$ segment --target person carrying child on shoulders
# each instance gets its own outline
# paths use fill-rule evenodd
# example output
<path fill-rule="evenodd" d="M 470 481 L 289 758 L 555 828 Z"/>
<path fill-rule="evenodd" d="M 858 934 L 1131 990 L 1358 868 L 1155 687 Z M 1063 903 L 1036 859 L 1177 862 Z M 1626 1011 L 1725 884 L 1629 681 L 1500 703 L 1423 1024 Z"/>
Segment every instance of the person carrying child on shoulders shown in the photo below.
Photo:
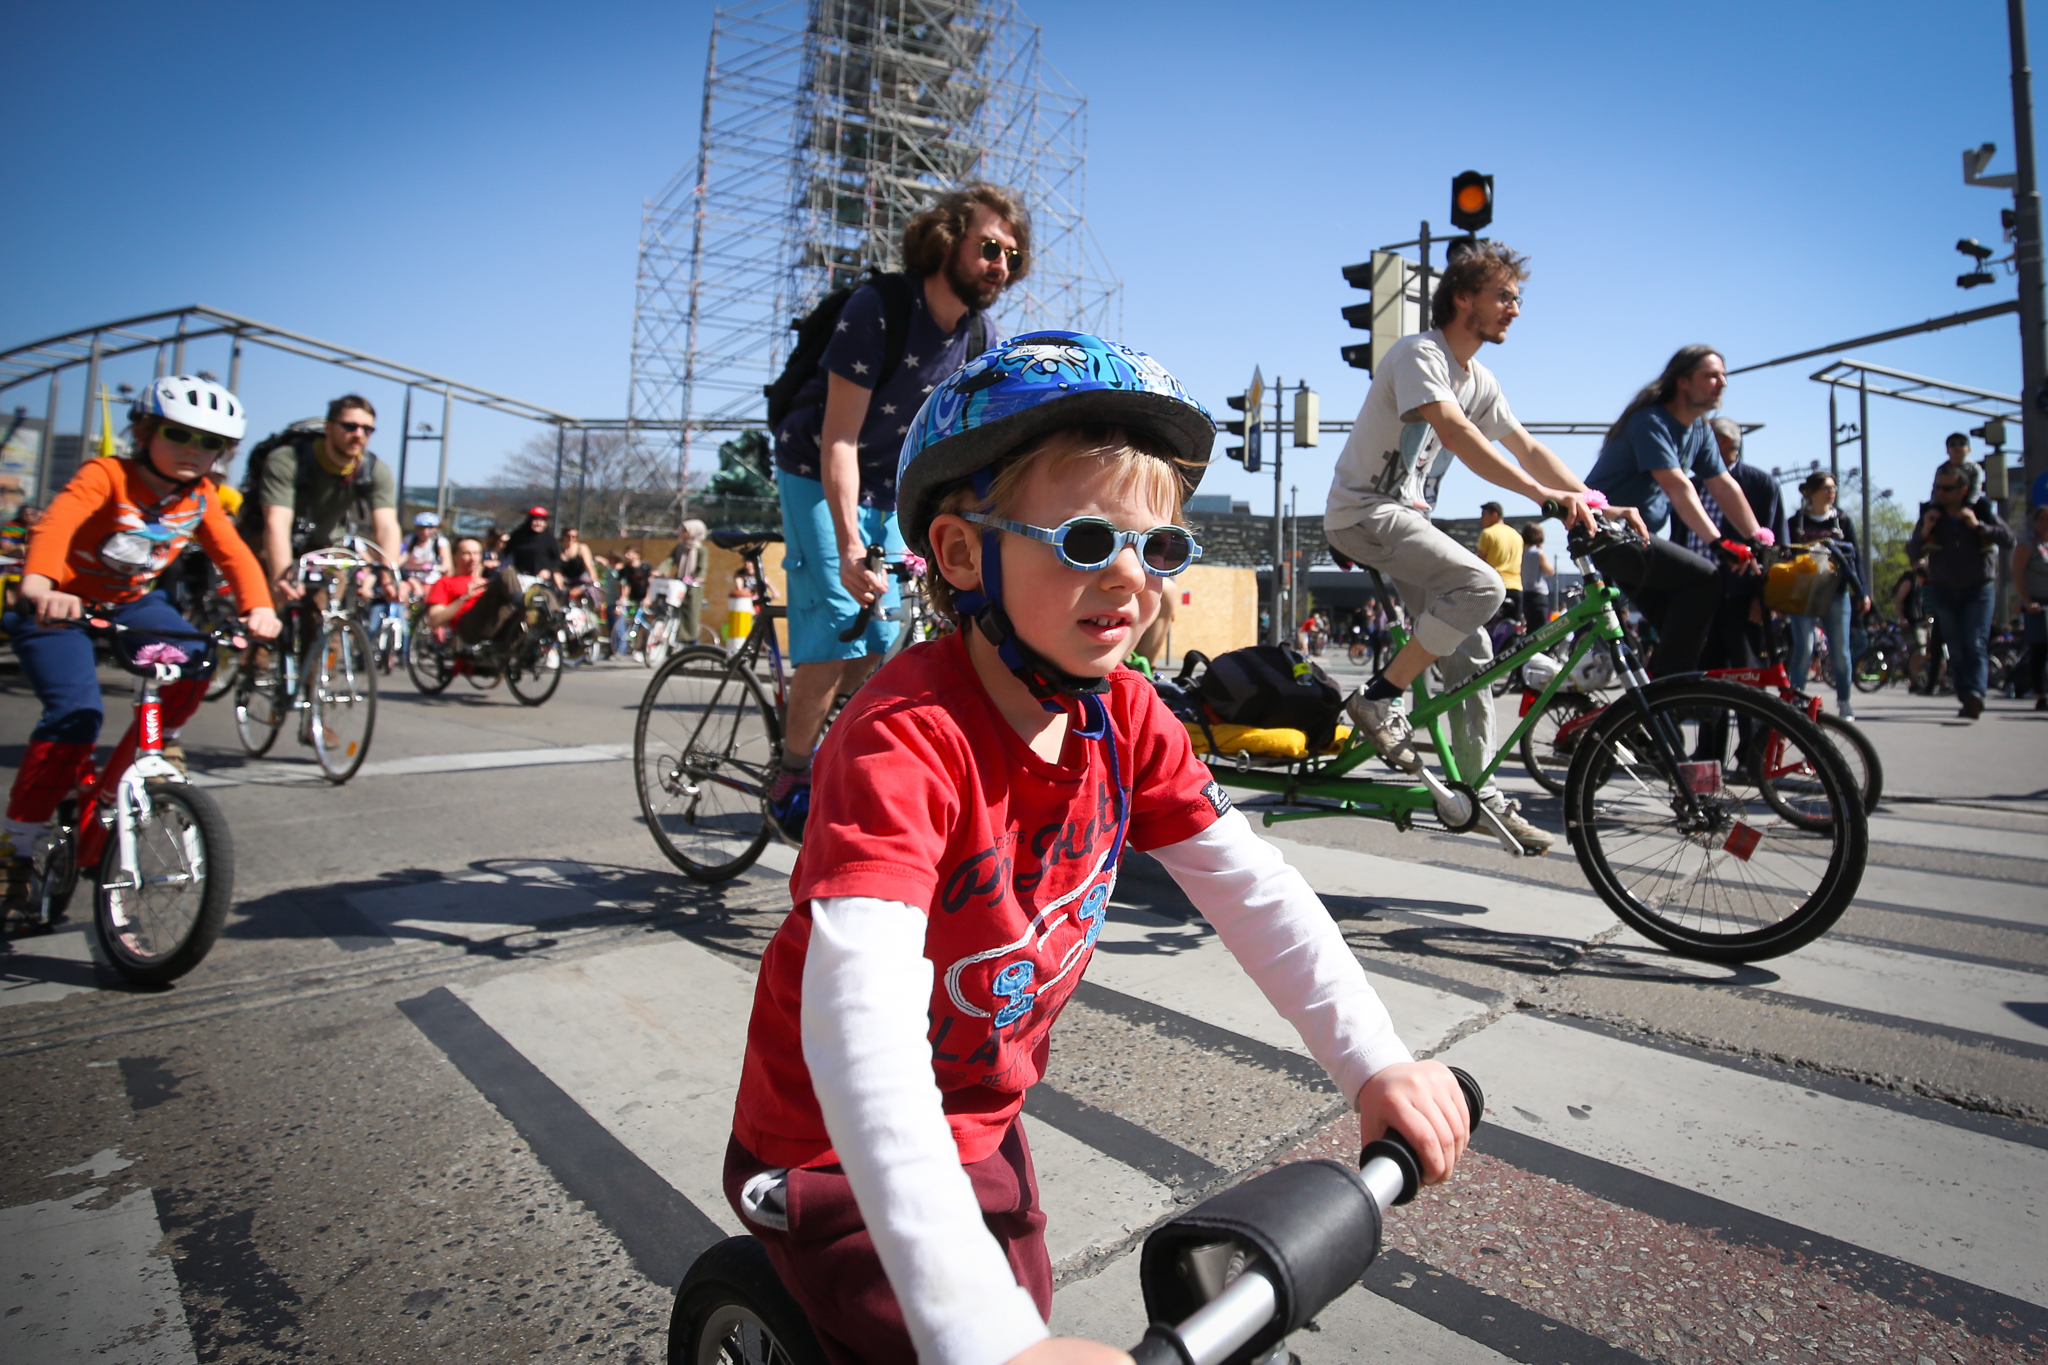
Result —
<path fill-rule="evenodd" d="M 819 756 L 805 841 L 792 878 L 793 910 L 763 955 L 724 1176 L 727 1199 L 758 1237 L 834 1362 L 1128 1362 L 1106 1345 L 1048 1337 L 1052 1276 L 1036 1179 L 1019 1111 L 1047 1063 L 1049 1030 L 1087 967 L 1127 845 L 1159 859 L 1358 1109 L 1365 1134 L 1397 1128 L 1417 1146 L 1430 1181 L 1447 1177 L 1468 1140 L 1466 1109 L 1448 1068 L 1412 1059 L 1358 962 L 1312 889 L 1231 805 L 1147 681 L 1119 664 L 1158 612 L 1166 582 L 1201 554 L 1176 518 L 1208 460 L 1215 429 L 1207 413 L 1149 356 L 1090 335 L 1041 331 L 995 347 L 940 383 L 910 426 L 899 465 L 898 500 L 906 542 L 932 560 L 927 591 L 960 631 L 907 649 L 867 682 L 832 725 Z"/>

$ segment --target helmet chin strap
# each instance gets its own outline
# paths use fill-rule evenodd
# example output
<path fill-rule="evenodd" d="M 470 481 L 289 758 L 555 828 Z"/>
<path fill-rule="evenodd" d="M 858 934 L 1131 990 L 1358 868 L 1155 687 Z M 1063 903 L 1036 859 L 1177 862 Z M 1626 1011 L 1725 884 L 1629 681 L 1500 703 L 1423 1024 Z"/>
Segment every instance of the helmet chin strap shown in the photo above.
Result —
<path fill-rule="evenodd" d="M 1048 712 L 1063 712 L 1062 697 L 1093 698 L 1108 694 L 1111 685 L 1106 677 L 1077 675 L 1065 671 L 1021 640 L 1003 607 L 999 531 L 991 528 L 982 531 L 981 587 L 956 594 L 957 610 L 975 622 L 984 637 L 995 647 L 1001 660 Z M 1089 728 L 1081 733 L 1089 737 L 1107 722 L 1100 701 L 1082 705 Z M 992 476 L 985 469 L 972 476 L 977 495 L 986 501 L 992 486 Z"/>

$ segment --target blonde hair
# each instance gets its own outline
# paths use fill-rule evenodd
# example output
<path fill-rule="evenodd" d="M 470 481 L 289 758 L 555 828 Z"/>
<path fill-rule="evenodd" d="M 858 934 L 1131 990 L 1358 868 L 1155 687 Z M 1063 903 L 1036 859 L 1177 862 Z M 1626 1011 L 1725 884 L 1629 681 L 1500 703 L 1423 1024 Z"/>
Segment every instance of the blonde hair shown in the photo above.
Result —
<path fill-rule="evenodd" d="M 1151 506 L 1166 508 L 1168 518 L 1178 518 L 1196 469 L 1186 469 L 1165 444 L 1141 432 L 1117 426 L 1095 425 L 1066 428 L 1048 434 L 1006 459 L 994 473 L 987 499 L 978 497 L 969 481 L 957 484 L 940 498 L 933 516 L 971 512 L 1008 518 L 1032 472 L 1043 467 L 1050 477 L 1069 465 L 1089 459 L 1106 462 L 1122 484 L 1135 485 Z M 957 627 L 962 619 L 956 603 L 957 591 L 934 563 L 921 582 L 931 610 Z"/>

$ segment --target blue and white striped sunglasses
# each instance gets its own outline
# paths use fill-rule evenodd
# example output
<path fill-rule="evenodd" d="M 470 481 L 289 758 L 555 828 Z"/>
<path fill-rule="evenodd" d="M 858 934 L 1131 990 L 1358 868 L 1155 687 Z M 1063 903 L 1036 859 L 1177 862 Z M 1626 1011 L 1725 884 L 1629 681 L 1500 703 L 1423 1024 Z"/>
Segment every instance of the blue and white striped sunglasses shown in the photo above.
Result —
<path fill-rule="evenodd" d="M 1135 547 L 1148 574 L 1167 577 L 1179 575 L 1201 556 L 1202 550 L 1188 529 L 1168 524 L 1141 531 L 1124 531 L 1106 519 L 1094 516 L 1077 516 L 1052 529 L 971 512 L 961 512 L 962 519 L 981 526 L 1013 532 L 1052 545 L 1065 567 L 1081 571 L 1096 571 L 1105 568 L 1127 547 Z"/>

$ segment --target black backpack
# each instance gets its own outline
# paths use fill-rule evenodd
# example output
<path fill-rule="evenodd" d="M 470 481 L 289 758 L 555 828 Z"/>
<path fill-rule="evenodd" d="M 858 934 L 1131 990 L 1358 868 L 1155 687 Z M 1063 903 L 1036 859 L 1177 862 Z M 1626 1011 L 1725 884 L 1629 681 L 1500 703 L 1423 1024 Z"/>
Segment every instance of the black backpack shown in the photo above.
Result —
<path fill-rule="evenodd" d="M 243 502 L 237 524 L 245 541 L 261 557 L 265 537 L 262 492 L 269 455 L 279 447 L 289 445 L 295 452 L 294 506 L 303 504 L 321 470 L 313 446 L 325 433 L 324 419 L 311 418 L 298 421 L 258 443 L 250 452 L 242 484 Z M 366 451 L 353 476 L 354 505 L 350 517 L 359 522 L 369 520 L 378 457 Z M 311 548 L 312 518 L 295 515 L 292 533 L 292 552 L 296 557 Z"/>
<path fill-rule="evenodd" d="M 800 406 L 796 400 L 803 387 L 817 374 L 839 318 L 857 288 L 872 284 L 883 299 L 885 318 L 885 357 L 873 388 L 878 390 L 900 368 L 913 309 L 914 291 L 922 287 L 922 280 L 900 272 L 884 272 L 870 268 L 860 281 L 831 291 L 807 314 L 792 321 L 790 329 L 798 333 L 797 343 L 776 380 L 764 387 L 769 431 L 774 431 L 793 410 L 823 402 L 822 395 Z M 987 322 L 982 312 L 970 313 L 968 356 L 978 356 L 987 346 Z"/>
<path fill-rule="evenodd" d="M 1209 660 L 1190 650 L 1179 676 L 1185 686 L 1197 661 L 1207 665 L 1192 689 L 1219 722 L 1266 728 L 1289 728 L 1303 731 L 1312 754 L 1331 747 L 1342 710 L 1343 694 L 1322 669 L 1289 646 L 1261 645 L 1233 650 Z"/>

